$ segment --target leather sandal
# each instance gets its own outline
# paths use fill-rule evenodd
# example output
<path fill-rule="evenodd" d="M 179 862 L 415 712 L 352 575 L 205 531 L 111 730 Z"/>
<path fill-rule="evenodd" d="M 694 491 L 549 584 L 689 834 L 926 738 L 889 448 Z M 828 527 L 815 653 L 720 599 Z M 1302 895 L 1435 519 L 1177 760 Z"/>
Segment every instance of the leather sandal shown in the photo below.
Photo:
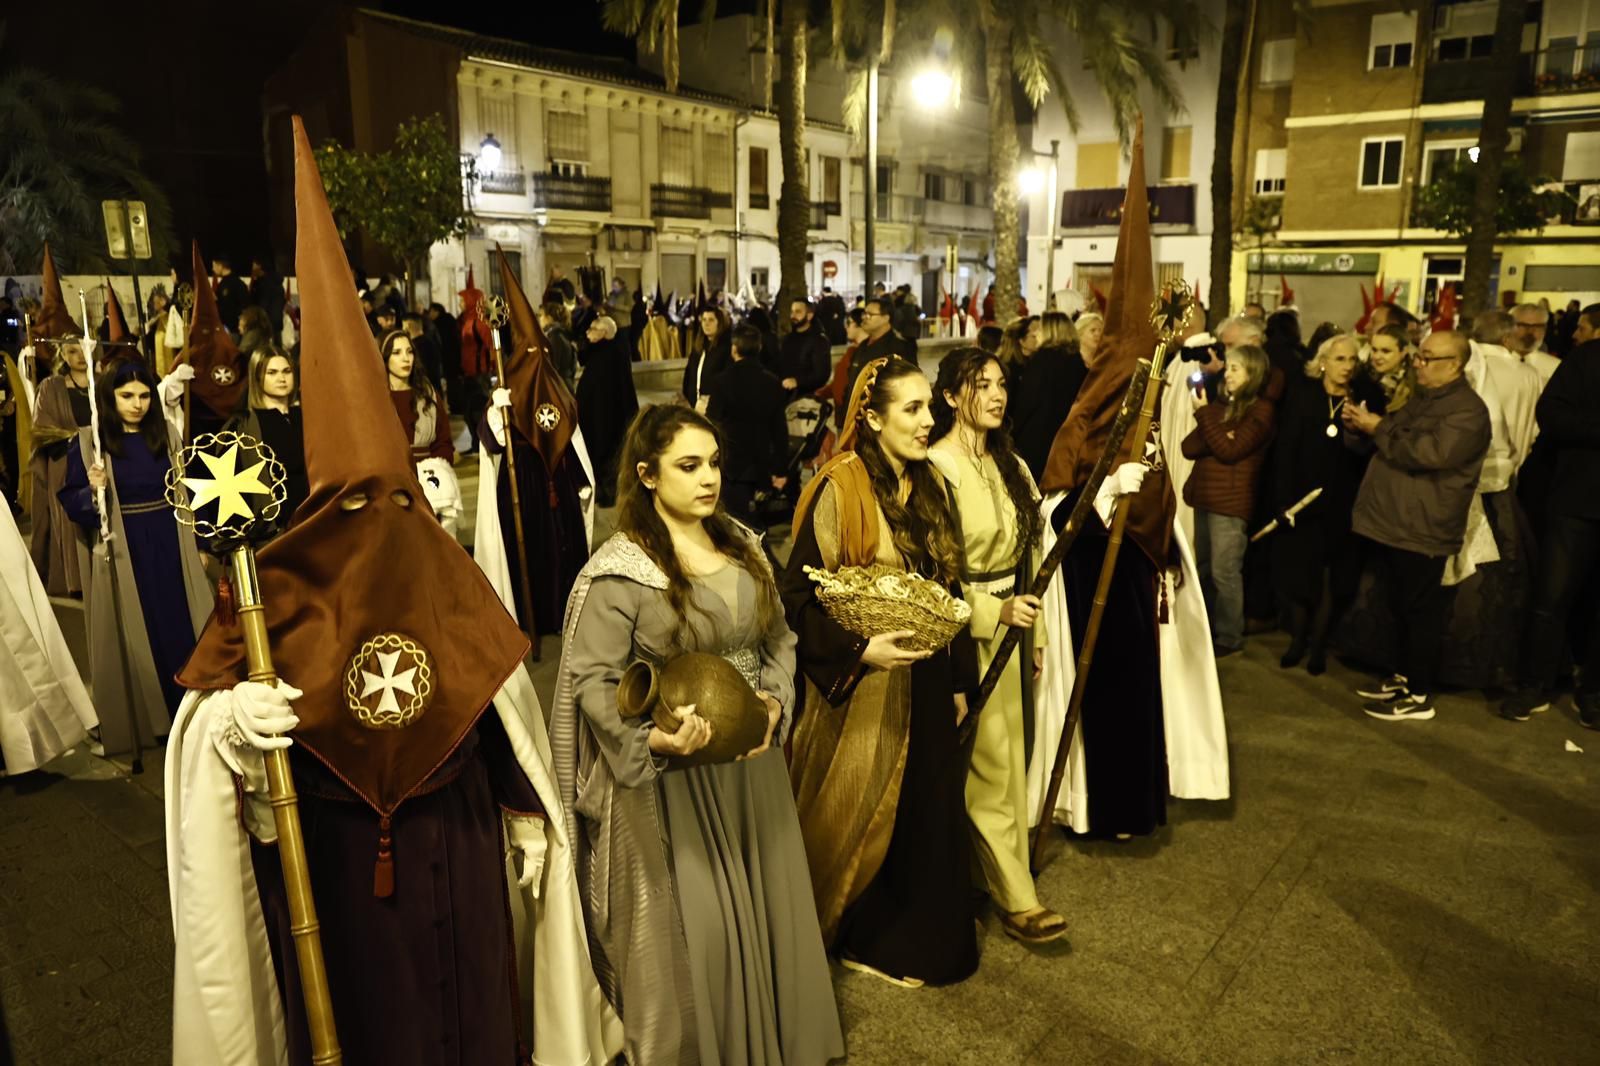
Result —
<path fill-rule="evenodd" d="M 1061 915 L 1048 909 L 1042 909 L 1025 915 L 999 912 L 999 919 L 1004 932 L 1011 938 L 1027 944 L 1044 944 L 1061 938 L 1067 934 L 1067 924 Z"/>

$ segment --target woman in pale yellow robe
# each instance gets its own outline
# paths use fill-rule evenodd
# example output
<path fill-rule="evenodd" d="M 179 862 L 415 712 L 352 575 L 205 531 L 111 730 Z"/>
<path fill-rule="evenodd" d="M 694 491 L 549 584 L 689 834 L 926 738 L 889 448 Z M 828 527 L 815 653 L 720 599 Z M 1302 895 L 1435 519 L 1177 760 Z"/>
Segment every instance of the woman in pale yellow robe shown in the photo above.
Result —
<path fill-rule="evenodd" d="M 964 794 L 974 846 L 985 881 L 1007 935 L 1029 944 L 1049 942 L 1066 935 L 1065 919 L 1040 905 L 1029 867 L 1026 762 L 1024 724 L 1031 716 L 1029 696 L 1045 640 L 1038 598 L 1023 593 L 1033 574 L 1032 550 L 1040 540 L 1038 494 L 1026 466 L 1015 453 L 1005 426 L 1007 392 L 1003 369 L 997 357 L 973 346 L 952 351 L 941 363 L 935 390 L 931 459 L 946 480 L 964 552 L 961 592 L 972 608 L 971 633 L 978 650 L 980 670 L 986 672 L 1009 627 L 1031 626 L 1030 637 L 1008 663 L 978 722 Z"/>

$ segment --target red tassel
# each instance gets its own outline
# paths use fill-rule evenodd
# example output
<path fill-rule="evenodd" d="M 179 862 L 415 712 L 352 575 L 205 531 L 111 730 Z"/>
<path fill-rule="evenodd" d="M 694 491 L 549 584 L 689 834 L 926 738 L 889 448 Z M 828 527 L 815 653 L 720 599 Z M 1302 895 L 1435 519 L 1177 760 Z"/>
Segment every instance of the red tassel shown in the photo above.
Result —
<path fill-rule="evenodd" d="M 1160 578 L 1160 594 L 1158 610 L 1158 623 L 1162 625 L 1170 624 L 1169 612 L 1167 579 L 1164 571 Z"/>
<path fill-rule="evenodd" d="M 553 479 L 547 481 L 549 505 L 552 510 L 557 509 L 559 505 L 557 493 L 554 487 Z"/>
<path fill-rule="evenodd" d="M 225 573 L 219 581 L 216 592 L 214 612 L 219 623 L 224 626 L 231 627 L 236 623 L 236 605 L 231 582 Z"/>
<path fill-rule="evenodd" d="M 392 853 L 391 823 L 389 816 L 383 816 L 380 820 L 380 831 L 377 858 L 375 864 L 373 890 L 375 898 L 388 898 L 394 894 L 394 867 Z"/>

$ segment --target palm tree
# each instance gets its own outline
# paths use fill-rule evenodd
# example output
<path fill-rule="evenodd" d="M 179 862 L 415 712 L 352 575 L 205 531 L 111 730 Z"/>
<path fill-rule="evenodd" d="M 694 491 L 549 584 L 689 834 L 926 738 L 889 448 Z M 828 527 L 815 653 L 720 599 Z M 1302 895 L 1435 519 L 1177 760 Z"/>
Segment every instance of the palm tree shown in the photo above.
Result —
<path fill-rule="evenodd" d="M 1221 33 L 1219 62 L 1220 68 L 1215 116 L 1215 132 L 1211 184 L 1213 230 L 1210 245 L 1210 286 L 1207 299 L 1212 326 L 1226 317 L 1231 306 L 1231 284 L 1235 191 L 1234 154 L 1241 80 L 1247 77 L 1248 43 L 1254 19 L 1255 0 L 1225 0 L 1224 19 Z"/>
<path fill-rule="evenodd" d="M 780 263 L 780 284 L 778 294 L 779 320 L 787 326 L 789 301 L 806 296 L 806 268 L 810 209 L 809 192 L 805 170 L 804 131 L 809 22 L 807 0 L 783 0 L 781 7 L 781 50 L 779 56 L 780 97 L 777 102 L 782 169 L 778 217 L 778 236 Z"/>
<path fill-rule="evenodd" d="M 1493 62 L 1485 78 L 1484 106 L 1478 141 L 1477 182 L 1466 246 L 1461 310 L 1464 316 L 1472 316 L 1489 307 L 1489 293 L 1499 210 L 1499 193 L 1505 153 L 1508 146 L 1511 109 L 1520 67 L 1520 49 L 1524 7 L 1522 0 L 1499 0 L 1492 49 Z"/>
<path fill-rule="evenodd" d="M 677 92 L 680 68 L 678 38 L 679 0 L 603 0 L 602 23 L 607 30 L 633 37 L 643 51 L 660 53 L 667 92 Z M 715 17 L 713 0 L 708 18 Z"/>
<path fill-rule="evenodd" d="M 139 151 L 114 123 L 121 106 L 113 96 L 85 85 L 59 80 L 31 67 L 11 66 L 0 75 L 0 126 L 7 149 L 0 163 L 0 273 L 31 273 L 38 269 L 46 239 L 60 267 L 73 272 L 99 273 L 109 269 L 100 205 L 101 199 L 142 199 L 147 209 L 154 262 L 165 262 L 173 241 L 171 206 L 162 190 L 138 169 Z"/>
<path fill-rule="evenodd" d="M 1019 88 L 1036 110 L 1053 94 L 1070 128 L 1076 133 L 1080 122 L 1077 104 L 1056 61 L 1055 48 L 1061 30 L 1077 44 L 1082 60 L 1111 108 L 1117 133 L 1124 147 L 1129 143 L 1141 91 L 1149 91 L 1160 106 L 1172 113 L 1182 109 L 1181 98 L 1162 54 L 1149 41 L 1163 24 L 1196 41 L 1207 26 L 1195 0 L 1125 0 L 1117 5 L 1098 0 L 982 0 L 974 6 L 957 0 L 899 0 L 897 33 L 904 53 L 928 47 L 939 30 L 953 31 L 955 54 L 950 58 L 960 67 L 981 71 L 988 100 L 988 156 L 994 220 L 996 313 L 1003 321 L 1014 317 L 1021 298 L 1017 178 L 1020 150 L 1014 92 Z"/>

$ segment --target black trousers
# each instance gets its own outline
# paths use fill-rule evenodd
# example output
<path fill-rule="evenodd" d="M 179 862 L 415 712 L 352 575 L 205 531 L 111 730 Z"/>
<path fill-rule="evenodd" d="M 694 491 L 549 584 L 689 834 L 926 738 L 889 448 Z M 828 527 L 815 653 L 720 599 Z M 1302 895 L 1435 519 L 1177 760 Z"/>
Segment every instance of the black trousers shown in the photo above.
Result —
<path fill-rule="evenodd" d="M 1454 598 L 1454 588 L 1440 585 L 1447 557 L 1430 556 L 1386 545 L 1375 544 L 1374 571 L 1386 593 L 1389 609 L 1397 623 L 1398 641 L 1397 656 L 1398 672 L 1406 677 L 1411 691 L 1418 694 L 1432 694 L 1449 612 Z"/>
<path fill-rule="evenodd" d="M 1552 514 L 1546 517 L 1541 545 L 1539 573 L 1525 638 L 1526 681 L 1533 686 L 1548 689 L 1554 687 L 1568 642 L 1569 622 L 1575 605 L 1588 587 L 1600 555 L 1600 520 Z M 1592 616 L 1582 629 L 1587 635 L 1585 648 L 1572 649 L 1581 664 L 1584 688 L 1592 690 L 1600 679 L 1600 626 L 1594 623 L 1600 616 L 1600 604 L 1591 601 L 1585 608 Z"/>

